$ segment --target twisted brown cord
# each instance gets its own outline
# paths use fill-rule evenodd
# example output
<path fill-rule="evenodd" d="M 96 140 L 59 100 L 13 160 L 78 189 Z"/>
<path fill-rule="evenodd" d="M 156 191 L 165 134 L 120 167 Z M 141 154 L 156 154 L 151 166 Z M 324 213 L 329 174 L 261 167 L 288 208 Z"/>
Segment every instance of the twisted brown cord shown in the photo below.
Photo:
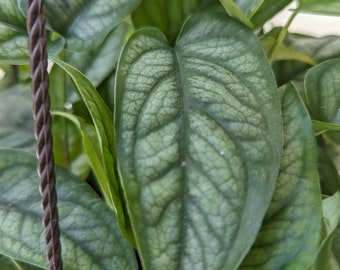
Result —
<path fill-rule="evenodd" d="M 51 132 L 50 98 L 48 92 L 49 80 L 47 70 L 47 58 L 46 45 L 47 41 L 45 27 L 45 23 L 46 19 L 43 7 L 44 0 L 27 0 L 27 29 L 29 37 L 29 49 L 31 57 L 30 66 L 30 71 L 32 79 L 31 88 L 33 100 L 33 115 L 35 122 L 36 151 L 38 159 L 38 172 L 40 179 L 41 204 L 43 213 L 43 223 L 45 230 L 45 237 L 47 248 L 46 256 L 47 256 L 49 270 L 62 270 L 62 265 L 60 235 L 58 220 L 57 197 L 55 186 L 54 159 L 52 149 L 53 144 Z"/>

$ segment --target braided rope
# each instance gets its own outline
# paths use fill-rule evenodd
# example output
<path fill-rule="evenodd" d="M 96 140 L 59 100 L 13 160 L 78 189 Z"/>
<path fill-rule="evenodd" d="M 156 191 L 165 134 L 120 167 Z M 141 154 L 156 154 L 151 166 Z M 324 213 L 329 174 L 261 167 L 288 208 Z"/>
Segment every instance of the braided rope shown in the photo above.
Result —
<path fill-rule="evenodd" d="M 41 204 L 43 213 L 43 223 L 45 230 L 45 237 L 47 248 L 46 256 L 47 256 L 49 270 L 62 270 L 62 265 L 60 235 L 58 220 L 57 197 L 55 186 L 54 159 L 52 150 L 53 144 L 51 132 L 50 98 L 48 91 L 49 81 L 47 69 L 47 58 L 46 45 L 47 41 L 45 27 L 45 23 L 46 19 L 43 7 L 44 0 L 27 0 L 27 29 L 29 37 L 29 51 L 31 56 L 30 67 L 30 71 L 32 79 L 31 88 L 33 100 L 33 116 L 35 121 L 36 152 L 38 159 L 38 164 L 37 168 L 40 179 Z"/>

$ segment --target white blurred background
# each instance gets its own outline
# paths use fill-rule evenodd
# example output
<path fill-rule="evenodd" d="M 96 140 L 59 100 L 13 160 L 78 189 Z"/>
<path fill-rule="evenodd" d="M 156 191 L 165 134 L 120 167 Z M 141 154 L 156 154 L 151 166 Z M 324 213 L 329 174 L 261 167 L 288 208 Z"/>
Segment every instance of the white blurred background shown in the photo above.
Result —
<path fill-rule="evenodd" d="M 328 16 L 323 16 L 312 14 L 305 14 L 299 13 L 294 19 L 289 29 L 289 32 L 296 33 L 311 35 L 316 37 L 320 37 L 328 35 L 340 35 L 340 17 Z M 294 2 L 283 11 L 277 15 L 269 22 L 264 27 L 265 31 L 269 30 L 274 26 L 284 26 L 291 13 L 288 9 L 292 9 L 296 7 Z"/>

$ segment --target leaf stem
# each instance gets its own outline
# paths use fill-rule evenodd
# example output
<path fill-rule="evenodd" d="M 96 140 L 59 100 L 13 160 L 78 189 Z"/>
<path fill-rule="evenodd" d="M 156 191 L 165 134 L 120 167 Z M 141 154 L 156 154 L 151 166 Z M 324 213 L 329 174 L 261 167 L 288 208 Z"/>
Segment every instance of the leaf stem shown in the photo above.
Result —
<path fill-rule="evenodd" d="M 273 46 L 269 53 L 269 60 L 271 64 L 275 58 L 275 54 L 277 53 L 278 49 L 283 42 L 288 32 L 288 28 L 289 28 L 292 22 L 298 13 L 298 10 L 294 10 L 294 11 L 289 18 L 286 24 L 281 30 L 276 40 L 275 41 Z"/>

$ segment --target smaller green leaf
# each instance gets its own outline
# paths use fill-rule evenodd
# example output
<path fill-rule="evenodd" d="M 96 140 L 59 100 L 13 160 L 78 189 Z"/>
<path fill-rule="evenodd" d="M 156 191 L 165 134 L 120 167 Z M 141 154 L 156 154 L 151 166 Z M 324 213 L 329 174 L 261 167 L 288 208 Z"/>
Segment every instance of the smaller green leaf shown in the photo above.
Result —
<path fill-rule="evenodd" d="M 321 244 L 318 251 L 315 262 L 314 261 L 313 269 L 318 270 L 322 270 L 327 269 L 336 270 L 340 269 L 339 265 L 336 260 L 332 252 L 331 248 L 332 246 L 333 234 L 337 227 L 340 221 L 340 191 L 334 194 L 334 195 L 323 200 L 322 204 L 323 214 L 325 233 L 326 235 Z"/>
<path fill-rule="evenodd" d="M 220 0 L 220 4 L 221 3 L 228 14 L 230 16 L 240 21 L 251 29 L 255 28 L 254 27 L 250 20 L 247 17 L 239 7 L 231 0 Z"/>
<path fill-rule="evenodd" d="M 305 89 L 307 98 L 307 102 L 314 119 L 335 124 L 340 124 L 340 76 L 339 78 L 340 70 L 340 59 L 334 59 L 323 62 L 312 68 L 306 73 L 305 80 Z"/>
<path fill-rule="evenodd" d="M 82 143 L 85 150 L 93 171 L 98 180 L 103 192 L 106 201 L 110 201 L 112 199 L 107 195 L 111 193 L 110 189 L 110 184 L 109 186 L 110 181 L 107 176 L 105 169 L 103 166 L 103 162 L 101 153 L 99 150 L 100 148 L 97 136 L 96 135 L 95 130 L 93 126 L 85 123 L 83 119 L 79 117 L 66 112 L 54 111 L 51 115 L 62 117 L 70 122 L 77 127 L 77 131 L 80 132 L 82 139 Z"/>
<path fill-rule="evenodd" d="M 63 118 L 57 117 L 52 118 L 52 131 L 54 142 L 53 147 L 53 151 L 55 158 L 55 163 L 63 167 L 79 177 L 84 180 L 86 179 L 89 174 L 90 170 L 90 166 L 88 158 L 84 151 L 82 142 L 81 135 L 78 130 L 74 125 L 69 122 L 65 122 Z"/>
<path fill-rule="evenodd" d="M 96 131 L 98 140 L 106 174 L 106 179 L 109 179 L 108 185 L 110 186 L 109 193 L 105 194 L 105 198 L 110 198 L 110 200 L 106 202 L 117 211 L 118 219 L 124 234 L 134 246 L 134 239 L 130 227 L 130 223 L 122 202 L 123 198 L 123 194 L 121 194 L 120 185 L 117 180 L 114 169 L 115 163 L 115 152 L 113 126 L 113 114 L 102 99 L 97 91 L 88 79 L 79 71 L 70 65 L 57 58 L 52 57 L 51 60 L 65 71 L 72 80 L 75 85 L 78 92 L 86 106 L 92 118 Z M 103 192 L 108 190 L 106 186 L 102 186 L 101 188 Z M 102 183 L 100 179 L 98 183 Z"/>
<path fill-rule="evenodd" d="M 262 224 L 260 231 L 252 248 L 243 263 L 241 269 L 257 269 L 261 270 L 284 269 L 307 269 L 311 264 L 318 246 L 320 236 L 321 206 L 319 184 L 317 172 L 317 158 L 316 145 L 310 118 L 298 94 L 290 83 L 281 93 L 282 112 L 284 136 L 284 142 L 280 170 L 275 191 L 272 200 Z"/>
<path fill-rule="evenodd" d="M 65 121 L 65 119 L 60 117 L 53 117 L 52 122 L 53 148 L 55 163 L 70 171 L 84 180 L 88 176 L 90 169 L 89 161 L 84 151 L 80 134 L 75 126 L 69 122 Z M 67 104 L 66 75 L 64 71 L 57 65 L 53 65 L 50 75 L 50 81 L 49 90 L 51 102 L 51 110 L 59 110 L 66 111 L 65 104 Z"/>
<path fill-rule="evenodd" d="M 32 98 L 28 86 L 19 85 L 0 94 L 0 147 L 7 147 L 18 148 L 34 152 L 35 149 L 34 124 L 32 113 Z"/>
<path fill-rule="evenodd" d="M 338 173 L 332 161 L 332 160 L 326 150 L 324 143 L 319 143 L 318 150 L 318 169 L 319 173 L 320 183 L 322 194 L 328 195 L 332 195 L 337 192 L 340 188 L 340 181 Z"/>
<path fill-rule="evenodd" d="M 64 170 L 56 167 L 59 219 L 63 260 L 65 269 L 72 270 L 132 269 L 138 269 L 133 249 L 121 234 L 113 211 L 90 189 L 88 185 L 82 182 L 75 176 Z M 45 246 L 44 236 L 41 219 L 40 195 L 38 189 L 38 176 L 36 170 L 36 158 L 34 154 L 22 151 L 5 149 L 0 149 L 0 254 L 43 267 L 46 267 Z"/>
<path fill-rule="evenodd" d="M 340 2 L 337 0 L 322 0 L 324 1 L 316 0 L 299 0 L 299 6 L 298 8 L 299 12 L 310 13 L 325 15 L 327 15 L 340 16 Z"/>

